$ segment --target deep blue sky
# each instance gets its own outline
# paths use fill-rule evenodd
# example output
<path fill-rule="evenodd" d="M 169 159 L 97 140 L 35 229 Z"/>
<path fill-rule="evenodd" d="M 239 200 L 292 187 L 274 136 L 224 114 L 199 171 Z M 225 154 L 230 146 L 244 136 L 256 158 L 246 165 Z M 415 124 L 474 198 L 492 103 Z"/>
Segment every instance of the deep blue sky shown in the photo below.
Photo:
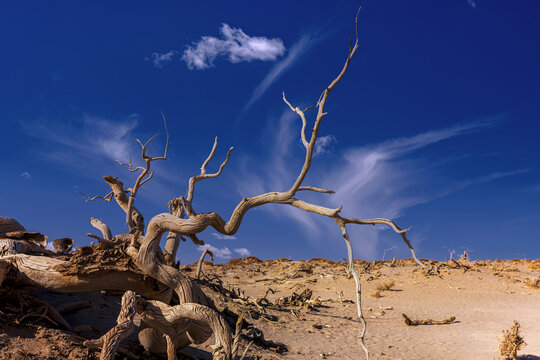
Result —
<path fill-rule="evenodd" d="M 168 161 L 156 165 L 156 177 L 141 189 L 135 205 L 149 218 L 167 209 L 167 200 L 184 194 L 189 177 L 196 174 L 217 135 L 221 144 L 209 171 L 216 170 L 229 146 L 236 147 L 222 176 L 198 184 L 194 206 L 198 212 L 215 211 L 227 218 L 239 199 L 265 191 L 285 190 L 297 175 L 304 156 L 299 137 L 300 122 L 281 100 L 282 89 L 295 106 L 313 105 L 324 88 L 341 69 L 353 30 L 357 1 L 187 2 L 4 1 L 0 5 L 0 30 L 4 55 L 0 59 L 0 118 L 2 123 L 0 215 L 17 218 L 29 231 L 39 231 L 53 238 L 72 237 L 79 244 L 88 244 L 89 217 L 101 217 L 117 234 L 123 231 L 124 214 L 115 203 L 85 202 L 76 189 L 92 196 L 109 192 L 101 176 L 118 176 L 130 187 L 134 178 L 113 160 L 140 159 L 135 137 L 143 140 L 159 132 L 151 153 L 160 154 L 164 141 L 160 110 L 167 116 L 172 142 Z M 527 257 L 540 258 L 540 150 L 538 138 L 540 107 L 540 7 L 539 1 L 483 0 L 363 1 L 359 21 L 359 50 L 347 75 L 331 95 L 320 134 L 323 139 L 306 184 L 336 189 L 337 195 L 301 194 L 303 199 L 330 206 L 344 205 L 343 215 L 353 217 L 390 217 L 403 227 L 413 226 L 409 234 L 420 257 L 447 258 L 449 249 L 459 252 L 469 248 L 473 259 Z M 234 239 L 220 239 L 210 229 L 200 237 L 219 250 L 222 261 L 248 252 L 261 258 L 289 257 L 295 259 L 322 257 L 338 260 L 347 254 L 338 229 L 330 220 L 276 204 L 250 211 Z M 357 258 L 378 259 L 385 249 L 393 248 L 387 256 L 409 256 L 398 235 L 378 227 L 350 228 Z M 191 243 L 182 243 L 179 254 L 182 263 L 195 261 L 201 251 Z"/>

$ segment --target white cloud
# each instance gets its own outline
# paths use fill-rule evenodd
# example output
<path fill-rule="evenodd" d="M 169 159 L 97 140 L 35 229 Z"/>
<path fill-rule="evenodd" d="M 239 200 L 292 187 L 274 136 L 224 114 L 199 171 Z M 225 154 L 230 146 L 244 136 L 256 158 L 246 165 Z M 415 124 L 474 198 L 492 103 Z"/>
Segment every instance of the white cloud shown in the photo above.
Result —
<path fill-rule="evenodd" d="M 236 239 L 236 237 L 231 235 L 225 235 L 217 233 L 213 232 L 215 233 L 211 233 L 211 235 L 215 237 L 216 239 L 225 240 L 232 240 Z"/>
<path fill-rule="evenodd" d="M 31 175 L 27 172 L 26 171 L 20 174 L 20 176 L 24 178 L 29 179 L 31 178 Z"/>
<path fill-rule="evenodd" d="M 188 47 L 184 52 L 182 58 L 186 63 L 189 69 L 193 69 L 202 70 L 213 66 L 214 61 L 219 57 L 227 57 L 229 61 L 233 63 L 246 62 L 257 60 L 265 61 L 274 60 L 285 52 L 285 48 L 281 39 L 270 39 L 263 37 L 251 37 L 244 33 L 241 29 L 233 28 L 224 23 L 220 29 L 222 39 L 210 36 L 203 36 L 201 40 Z"/>
<path fill-rule="evenodd" d="M 330 147 L 333 143 L 337 142 L 336 138 L 332 135 L 325 135 L 327 136 L 322 136 L 317 138 L 317 140 L 315 144 L 314 155 L 315 156 L 321 155 L 329 152 L 330 151 Z"/>
<path fill-rule="evenodd" d="M 312 36 L 304 34 L 297 43 L 292 46 L 289 51 L 287 57 L 276 64 L 261 82 L 254 90 L 250 99 L 244 107 L 244 112 L 248 110 L 267 90 L 270 86 L 298 60 L 315 42 Z"/>
<path fill-rule="evenodd" d="M 251 253 L 248 249 L 244 248 L 237 248 L 233 250 L 235 251 L 234 252 L 238 253 L 239 255 L 243 257 L 250 256 L 251 254 Z"/>
<path fill-rule="evenodd" d="M 226 247 L 220 249 L 209 244 L 204 244 L 206 245 L 201 245 L 197 247 L 198 250 L 202 252 L 203 251 L 207 248 L 211 251 L 215 257 L 225 259 L 230 259 L 232 255 L 232 252 Z"/>
<path fill-rule="evenodd" d="M 473 0 L 467 0 L 469 5 L 474 8 L 476 7 L 476 2 Z"/>
<path fill-rule="evenodd" d="M 164 64 L 168 63 L 168 62 L 172 61 L 174 55 L 178 53 L 176 50 L 169 50 L 171 51 L 161 54 L 156 52 L 152 53 L 151 58 L 144 58 L 147 60 L 151 60 L 155 68 L 162 68 Z"/>

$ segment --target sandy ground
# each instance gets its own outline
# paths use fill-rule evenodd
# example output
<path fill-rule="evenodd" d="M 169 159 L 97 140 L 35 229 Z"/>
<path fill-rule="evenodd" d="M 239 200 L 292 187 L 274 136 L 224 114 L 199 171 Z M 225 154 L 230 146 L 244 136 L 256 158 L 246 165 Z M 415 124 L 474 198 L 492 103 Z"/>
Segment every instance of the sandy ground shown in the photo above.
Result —
<path fill-rule="evenodd" d="M 365 341 L 372 359 L 494 359 L 498 354 L 498 337 L 517 320 L 521 325 L 521 333 L 528 345 L 520 351 L 521 359 L 540 359 L 540 289 L 528 285 L 540 278 L 540 259 L 533 262 L 525 260 L 469 262 L 427 262 L 432 269 L 430 274 L 407 260 L 388 266 L 391 262 L 358 262 L 357 269 L 361 275 L 363 307 L 368 327 Z M 220 310 L 227 308 L 238 314 L 246 311 L 246 321 L 264 332 L 265 339 L 285 344 L 288 349 L 287 353 L 251 346 L 248 359 L 364 359 L 359 343 L 360 324 L 356 316 L 354 279 L 346 277 L 344 264 L 321 259 L 295 262 L 284 259 L 260 262 L 255 259 L 235 259 L 228 264 L 214 266 L 205 262 L 204 273 L 210 278 L 218 275 L 227 289 L 239 289 L 246 294 L 242 297 L 263 298 L 270 287 L 274 292 L 266 296 L 273 303 L 294 293 L 300 294 L 307 288 L 313 291 L 312 299 L 318 298 L 322 304 L 312 309 L 296 306 L 271 307 L 263 309 L 267 316 L 251 316 L 258 312 L 255 307 L 245 306 L 207 288 L 204 290 L 214 298 Z M 103 333 L 113 326 L 119 309 L 120 294 L 100 293 L 60 294 L 39 290 L 35 295 L 55 306 L 89 299 L 93 306 L 64 316 L 73 328 L 84 324 L 87 330 L 75 334 L 58 330 L 46 323 L 17 325 L 4 322 L 0 325 L 0 359 L 96 359 L 98 354 L 89 352 L 81 345 L 83 338 L 94 338 L 100 336 L 90 328 L 95 327 Z M 455 316 L 455 323 L 442 325 L 406 326 L 402 313 L 414 319 L 431 319 L 440 320 Z M 189 351 L 201 359 L 210 359 L 209 346 L 213 341 L 209 341 Z M 390 282 L 394 283 L 391 289 L 375 295 L 377 286 Z M 182 267 L 193 275 L 194 266 Z M 141 352 L 133 351 L 142 358 L 151 358 Z M 244 341 L 241 346 L 242 351 L 248 341 Z M 120 354 L 119 359 L 131 357 Z"/>

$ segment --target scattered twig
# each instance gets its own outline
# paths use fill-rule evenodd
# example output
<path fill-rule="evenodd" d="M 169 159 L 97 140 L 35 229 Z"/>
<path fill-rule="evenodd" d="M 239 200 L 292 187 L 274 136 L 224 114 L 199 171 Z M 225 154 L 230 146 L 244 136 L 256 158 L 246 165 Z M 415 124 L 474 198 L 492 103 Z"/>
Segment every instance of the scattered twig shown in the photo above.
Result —
<path fill-rule="evenodd" d="M 455 322 L 456 318 L 457 317 L 453 316 L 447 319 L 443 320 L 435 320 L 431 319 L 421 320 L 413 320 L 409 318 L 406 314 L 402 314 L 402 315 L 407 326 L 428 325 L 437 325 L 450 324 Z"/>

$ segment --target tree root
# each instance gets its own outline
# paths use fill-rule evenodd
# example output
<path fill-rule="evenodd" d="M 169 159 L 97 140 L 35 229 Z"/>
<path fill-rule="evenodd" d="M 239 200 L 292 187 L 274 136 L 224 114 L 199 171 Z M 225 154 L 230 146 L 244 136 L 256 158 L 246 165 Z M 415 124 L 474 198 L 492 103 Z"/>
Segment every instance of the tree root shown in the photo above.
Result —
<path fill-rule="evenodd" d="M 98 339 L 84 341 L 84 345 L 90 348 L 101 348 L 100 360 L 113 360 L 121 341 L 128 337 L 133 331 L 135 326 L 133 320 L 136 310 L 138 300 L 136 294 L 131 291 L 126 291 L 122 298 L 121 310 L 117 320 L 117 325 L 103 336 Z"/>
<path fill-rule="evenodd" d="M 409 318 L 406 314 L 402 314 L 402 315 L 407 326 L 428 325 L 438 325 L 451 324 L 455 322 L 456 318 L 457 317 L 453 316 L 447 319 L 443 320 L 435 320 L 431 319 L 421 320 L 413 320 Z"/>

